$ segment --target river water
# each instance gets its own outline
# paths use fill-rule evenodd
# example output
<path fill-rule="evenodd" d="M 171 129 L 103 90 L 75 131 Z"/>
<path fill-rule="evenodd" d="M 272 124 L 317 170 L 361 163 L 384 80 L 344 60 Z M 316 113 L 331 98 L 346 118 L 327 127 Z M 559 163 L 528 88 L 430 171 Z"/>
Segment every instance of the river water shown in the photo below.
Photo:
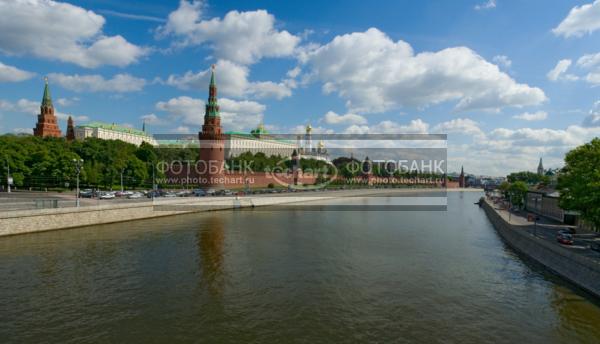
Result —
<path fill-rule="evenodd" d="M 600 308 L 594 300 L 511 251 L 498 236 L 481 209 L 472 204 L 482 195 L 477 192 L 448 192 L 448 211 L 306 211 L 301 208 L 276 211 L 252 210 L 214 212 L 0 238 L 0 343 L 174 343 L 178 342 L 245 343 L 423 342 L 428 343 L 533 343 L 600 342 Z"/>

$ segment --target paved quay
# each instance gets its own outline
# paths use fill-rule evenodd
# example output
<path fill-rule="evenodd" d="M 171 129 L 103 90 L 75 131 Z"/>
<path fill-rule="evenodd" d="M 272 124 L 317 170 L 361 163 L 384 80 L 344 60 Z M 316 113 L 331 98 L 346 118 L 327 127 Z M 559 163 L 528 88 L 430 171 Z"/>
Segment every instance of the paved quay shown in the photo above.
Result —
<path fill-rule="evenodd" d="M 574 245 L 563 245 L 557 242 L 555 238 L 557 232 L 566 226 L 544 219 L 537 225 L 527 221 L 525 213 L 510 213 L 498 205 L 486 199 L 481 205 L 497 232 L 512 249 L 539 263 L 559 276 L 597 297 L 600 298 L 600 253 L 590 249 L 590 244 L 599 240 L 597 233 L 583 232 L 574 235 Z"/>
<path fill-rule="evenodd" d="M 501 217 L 509 224 L 520 227 L 519 229 L 526 232 L 530 235 L 537 238 L 545 240 L 552 244 L 575 253 L 594 259 L 600 259 L 600 252 L 593 251 L 589 248 L 592 243 L 600 243 L 600 234 L 581 229 L 577 229 L 577 233 L 573 234 L 574 245 L 564 245 L 557 242 L 556 237 L 559 230 L 570 228 L 574 228 L 574 226 L 565 225 L 554 220 L 540 216 L 536 224 L 527 220 L 527 211 L 510 212 L 499 205 L 486 200 Z"/>

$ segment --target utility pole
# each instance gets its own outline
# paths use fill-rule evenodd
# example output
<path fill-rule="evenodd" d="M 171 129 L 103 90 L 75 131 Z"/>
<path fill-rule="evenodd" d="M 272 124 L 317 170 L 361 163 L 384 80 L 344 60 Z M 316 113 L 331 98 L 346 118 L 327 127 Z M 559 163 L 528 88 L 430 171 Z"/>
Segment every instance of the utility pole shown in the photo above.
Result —
<path fill-rule="evenodd" d="M 83 159 L 75 159 L 71 160 L 73 161 L 75 167 L 76 175 L 76 207 L 80 207 L 80 199 L 79 182 L 79 178 L 82 166 L 83 166 Z"/>
<path fill-rule="evenodd" d="M 121 169 L 120 179 L 121 183 L 121 193 L 125 192 L 124 191 L 123 180 L 123 175 L 125 168 Z"/>
<path fill-rule="evenodd" d="M 6 157 L 7 173 L 7 192 L 10 193 L 11 193 L 11 187 L 12 181 L 10 175 L 10 167 L 8 157 Z"/>

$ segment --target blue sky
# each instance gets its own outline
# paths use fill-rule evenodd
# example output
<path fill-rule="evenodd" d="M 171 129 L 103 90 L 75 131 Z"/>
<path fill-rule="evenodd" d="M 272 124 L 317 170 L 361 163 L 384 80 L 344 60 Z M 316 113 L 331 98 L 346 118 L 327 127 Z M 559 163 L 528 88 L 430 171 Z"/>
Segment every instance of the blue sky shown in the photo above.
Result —
<path fill-rule="evenodd" d="M 143 119 L 153 133 L 196 133 L 201 126 L 210 65 L 215 63 L 225 130 L 249 130 L 262 122 L 271 130 L 283 133 L 296 132 L 310 122 L 317 132 L 380 133 L 448 132 L 449 171 L 458 170 L 462 164 L 469 173 L 499 175 L 522 169 L 535 170 L 540 155 L 548 167 L 560 167 L 565 152 L 600 135 L 600 0 L 568 1 L 511 1 L 507 0 L 335 2 L 279 1 L 142 1 L 92 0 L 84 1 L 0 0 L 0 133 L 32 132 L 42 94 L 44 76 L 49 76 L 54 103 L 64 131 L 67 115 L 74 115 L 77 124 L 97 120 L 140 128 Z"/>

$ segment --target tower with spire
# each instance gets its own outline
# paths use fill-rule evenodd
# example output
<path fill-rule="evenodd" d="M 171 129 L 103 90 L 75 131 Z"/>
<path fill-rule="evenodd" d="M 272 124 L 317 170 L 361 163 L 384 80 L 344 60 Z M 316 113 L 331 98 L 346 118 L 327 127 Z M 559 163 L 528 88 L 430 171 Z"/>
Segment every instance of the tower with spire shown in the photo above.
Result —
<path fill-rule="evenodd" d="M 542 160 L 541 156 L 539 162 L 537 169 L 537 174 L 540 176 L 544 175 L 544 169 L 542 161 Z"/>
<path fill-rule="evenodd" d="M 461 172 L 459 176 L 459 186 L 460 188 L 464 188 L 465 186 L 465 179 L 464 168 L 465 167 L 461 166 Z"/>
<path fill-rule="evenodd" d="M 71 116 L 68 117 L 67 126 L 67 132 L 66 137 L 67 141 L 71 142 L 72 141 L 75 139 L 74 124 L 73 120 Z"/>
<path fill-rule="evenodd" d="M 45 85 L 43 97 L 42 102 L 40 108 L 40 113 L 38 116 L 36 126 L 33 130 L 35 136 L 42 137 L 58 137 L 62 136 L 62 135 L 57 123 L 57 119 L 54 113 L 54 109 L 52 101 L 49 87 L 48 83 L 48 79 L 46 76 L 45 81 Z"/>
<path fill-rule="evenodd" d="M 200 147 L 199 159 L 200 183 L 203 188 L 222 188 L 223 184 L 224 166 L 224 139 L 221 126 L 220 109 L 217 100 L 217 87 L 215 81 L 215 66 L 211 66 L 211 77 L 209 87 L 209 96 L 205 108 L 204 122 L 202 129 L 199 133 Z"/>

